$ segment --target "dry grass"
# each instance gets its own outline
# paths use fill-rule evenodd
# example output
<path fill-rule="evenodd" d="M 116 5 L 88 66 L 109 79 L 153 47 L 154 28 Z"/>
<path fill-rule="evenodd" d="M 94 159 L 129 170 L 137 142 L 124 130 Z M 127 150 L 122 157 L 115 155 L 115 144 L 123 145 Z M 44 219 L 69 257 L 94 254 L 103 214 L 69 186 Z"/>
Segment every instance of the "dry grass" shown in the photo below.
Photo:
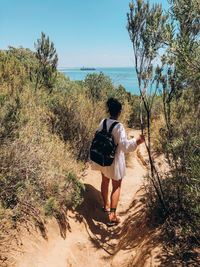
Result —
<path fill-rule="evenodd" d="M 61 210 L 65 209 L 70 206 L 75 206 L 82 201 L 79 193 L 82 185 L 75 178 L 83 167 L 82 163 L 78 163 L 72 154 L 70 144 L 63 142 L 57 135 L 50 132 L 50 113 L 45 105 L 39 101 L 40 95 L 35 95 L 26 87 L 22 94 L 12 96 L 4 102 L 1 120 L 5 123 L 1 129 L 0 164 L 0 184 L 1 188 L 0 197 L 0 243 L 3 244 L 8 233 L 10 233 L 22 223 L 26 223 L 32 219 L 38 226 L 43 224 L 43 218 L 45 214 L 48 216 L 58 216 Z M 10 114 L 6 108 L 9 107 L 14 108 L 13 114 L 10 110 Z M 19 103 L 16 107 L 16 98 Z"/>

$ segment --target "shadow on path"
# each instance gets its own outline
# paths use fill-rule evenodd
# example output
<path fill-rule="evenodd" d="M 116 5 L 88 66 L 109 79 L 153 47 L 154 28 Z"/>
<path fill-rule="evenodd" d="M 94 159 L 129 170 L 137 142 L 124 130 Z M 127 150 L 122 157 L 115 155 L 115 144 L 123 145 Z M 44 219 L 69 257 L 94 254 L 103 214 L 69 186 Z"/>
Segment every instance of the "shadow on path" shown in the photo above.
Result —
<path fill-rule="evenodd" d="M 118 260 L 116 261 L 120 264 L 120 255 L 124 254 L 129 258 L 127 258 L 129 266 L 134 266 L 138 267 L 151 266 L 173 267 L 180 266 L 199 266 L 194 263 L 191 265 L 184 264 L 177 261 L 167 250 L 163 252 L 163 244 L 167 243 L 166 236 L 162 230 L 162 224 L 155 224 L 156 221 L 152 213 L 152 217 L 147 217 L 145 208 L 144 207 L 144 199 L 145 197 L 140 190 L 137 191 L 128 209 L 122 211 L 119 215 L 126 218 L 116 227 L 107 228 L 108 214 L 102 211 L 103 202 L 102 200 L 101 193 L 96 188 L 89 184 L 85 184 L 86 189 L 83 195 L 84 202 L 79 206 L 76 209 L 73 213 L 76 220 L 84 224 L 90 240 L 96 249 L 104 250 L 107 254 L 102 254 L 102 259 L 109 260 L 113 258 Z"/>
<path fill-rule="evenodd" d="M 147 213 L 143 203 L 145 195 L 140 195 L 140 197 L 134 199 L 127 210 L 123 212 L 123 214 L 127 213 L 127 218 L 121 226 L 120 237 L 115 252 L 116 255 L 120 250 L 125 252 L 131 251 L 132 255 L 134 255 L 130 261 L 128 266 L 141 267 L 147 266 L 174 267 L 180 266 L 183 267 L 195 267 L 200 266 L 199 262 L 199 251 L 190 251 L 187 253 L 185 253 L 185 257 L 182 261 L 178 258 L 176 254 L 172 253 L 171 248 L 167 246 L 170 242 L 169 238 L 163 228 L 164 226 L 160 217 L 155 214 L 149 214 L 147 217 Z"/>
<path fill-rule="evenodd" d="M 119 227 L 115 227 L 109 228 L 107 227 L 108 217 L 108 213 L 103 212 L 102 209 L 103 203 L 100 191 L 99 192 L 96 188 L 89 184 L 85 184 L 86 191 L 83 193 L 83 197 L 84 201 L 81 205 L 77 207 L 74 213 L 76 219 L 80 222 L 84 221 L 86 229 L 93 244 L 97 249 L 99 248 L 103 249 L 111 256 L 116 245 L 116 240 L 119 239 Z"/>
<path fill-rule="evenodd" d="M 141 208 L 139 202 L 137 206 L 135 212 L 132 211 L 125 221 L 122 226 L 120 237 L 117 248 L 116 253 L 121 250 L 129 252 L 129 249 L 133 253 L 134 251 L 134 256 L 131 263 L 131 266 L 135 266 L 140 267 L 146 266 L 147 261 L 151 260 L 152 255 L 151 254 L 153 249 L 159 245 L 161 241 L 159 233 L 157 235 L 158 230 L 154 226 L 150 225 L 145 214 L 145 209 Z M 147 266 L 151 266 L 150 262 L 149 265 Z"/>

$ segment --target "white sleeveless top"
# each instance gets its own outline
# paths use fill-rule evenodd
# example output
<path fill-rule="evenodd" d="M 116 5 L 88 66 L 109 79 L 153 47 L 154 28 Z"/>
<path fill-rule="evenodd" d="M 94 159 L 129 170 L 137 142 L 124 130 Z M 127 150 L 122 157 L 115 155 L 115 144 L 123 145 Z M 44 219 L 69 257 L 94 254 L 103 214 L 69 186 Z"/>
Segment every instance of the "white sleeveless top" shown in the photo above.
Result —
<path fill-rule="evenodd" d="M 124 127 L 122 123 L 118 123 L 114 128 L 112 131 L 112 134 L 114 138 L 115 144 L 118 144 L 114 160 L 111 166 L 108 166 L 104 167 L 94 162 L 92 162 L 92 169 L 95 170 L 101 171 L 107 178 L 110 178 L 114 180 L 119 180 L 123 178 L 126 174 L 126 170 L 125 157 L 124 153 L 131 152 L 135 151 L 137 147 L 136 139 L 134 138 L 130 140 L 127 140 L 127 135 Z M 111 126 L 114 121 L 115 123 L 115 120 L 109 119 L 107 119 L 106 123 L 107 129 L 108 131 Z M 99 126 L 99 131 L 103 129 L 103 121 L 105 120 L 102 120 Z"/>

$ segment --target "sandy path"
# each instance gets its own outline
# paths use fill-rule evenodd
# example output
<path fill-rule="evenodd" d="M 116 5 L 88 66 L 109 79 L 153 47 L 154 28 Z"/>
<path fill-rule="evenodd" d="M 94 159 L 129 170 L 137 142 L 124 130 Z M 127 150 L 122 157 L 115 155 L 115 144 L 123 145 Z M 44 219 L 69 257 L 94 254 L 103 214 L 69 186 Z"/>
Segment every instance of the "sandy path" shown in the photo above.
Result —
<path fill-rule="evenodd" d="M 15 259 L 17 267 L 66 267 L 70 266 L 78 267 L 125 266 L 158 266 L 155 256 L 159 246 L 153 242 L 156 233 L 152 234 L 150 229 L 147 229 L 147 225 L 143 211 L 143 206 L 141 200 L 143 192 L 142 189 L 143 177 L 146 173 L 146 169 L 138 158 L 136 152 L 129 154 L 127 174 L 123 181 L 121 194 L 118 209 L 118 213 L 121 219 L 121 223 L 117 227 L 107 228 L 106 223 L 108 219 L 106 214 L 101 211 L 102 202 L 100 192 L 100 185 L 101 177 L 100 173 L 88 169 L 83 179 L 86 186 L 83 204 L 74 212 L 68 212 L 68 222 L 69 228 L 64 239 L 61 237 L 58 225 L 55 219 L 47 223 L 48 237 L 48 241 L 44 240 L 36 231 L 33 236 L 25 232 L 22 237 L 23 249 L 23 253 L 17 253 L 12 257 Z M 144 146 L 140 146 L 140 150 L 144 155 L 145 151 Z M 135 131 L 130 134 L 137 136 L 139 132 Z"/>

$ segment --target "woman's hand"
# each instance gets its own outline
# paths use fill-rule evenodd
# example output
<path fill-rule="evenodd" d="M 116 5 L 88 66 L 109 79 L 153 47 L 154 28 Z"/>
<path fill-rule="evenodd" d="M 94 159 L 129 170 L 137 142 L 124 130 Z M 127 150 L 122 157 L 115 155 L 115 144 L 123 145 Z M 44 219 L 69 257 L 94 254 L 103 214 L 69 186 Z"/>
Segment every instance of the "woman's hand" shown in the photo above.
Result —
<path fill-rule="evenodd" d="M 142 133 L 138 139 L 137 137 L 136 143 L 137 141 L 137 145 L 138 145 L 142 144 L 145 140 L 145 135 L 143 134 Z"/>

